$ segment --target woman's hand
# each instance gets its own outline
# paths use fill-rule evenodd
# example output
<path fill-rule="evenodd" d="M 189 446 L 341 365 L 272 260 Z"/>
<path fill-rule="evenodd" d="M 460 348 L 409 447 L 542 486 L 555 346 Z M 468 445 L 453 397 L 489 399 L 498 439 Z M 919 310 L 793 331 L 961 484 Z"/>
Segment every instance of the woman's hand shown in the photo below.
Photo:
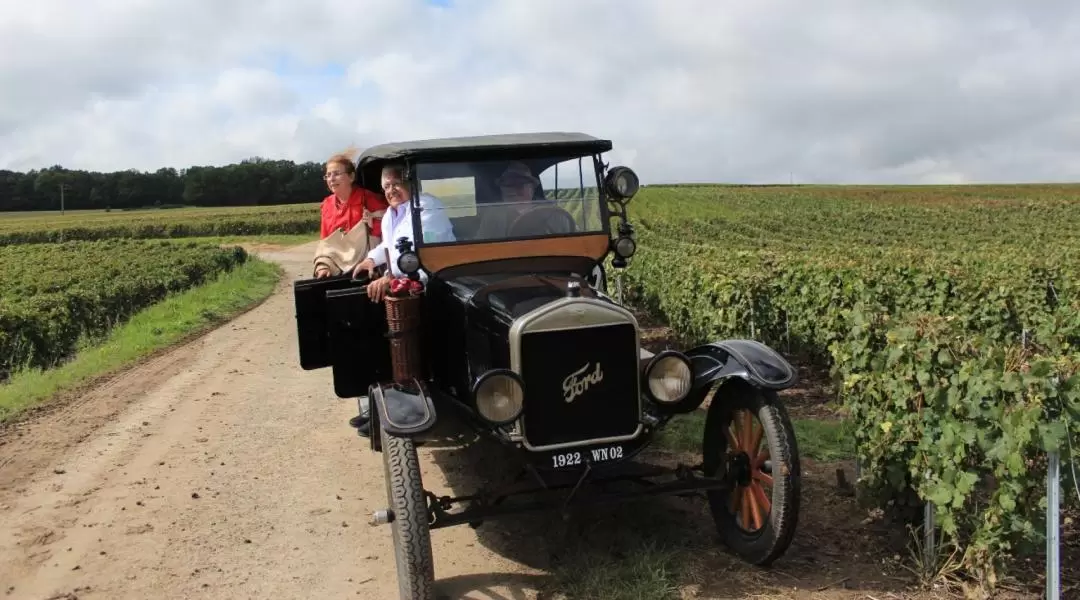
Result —
<path fill-rule="evenodd" d="M 327 278 L 330 274 L 330 268 L 324 265 L 319 265 L 315 271 L 315 278 Z"/>
<path fill-rule="evenodd" d="M 372 302 L 381 302 L 386 296 L 391 284 L 394 279 L 389 273 L 377 279 L 372 280 L 367 286 L 367 295 Z"/>
<path fill-rule="evenodd" d="M 362 272 L 367 271 L 369 279 L 375 280 L 375 269 L 376 267 L 374 261 L 370 258 L 366 258 L 357 265 L 352 272 L 352 278 L 357 279 Z"/>

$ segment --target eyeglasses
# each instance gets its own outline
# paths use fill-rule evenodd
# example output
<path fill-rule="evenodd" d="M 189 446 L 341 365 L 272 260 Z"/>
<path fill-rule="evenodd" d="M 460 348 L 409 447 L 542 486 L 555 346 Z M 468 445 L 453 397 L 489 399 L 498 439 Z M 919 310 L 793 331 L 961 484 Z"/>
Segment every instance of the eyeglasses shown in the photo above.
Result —
<path fill-rule="evenodd" d="M 388 192 L 394 189 L 403 189 L 404 183 L 400 181 L 396 181 L 394 182 L 390 182 L 382 186 L 383 192 Z"/>

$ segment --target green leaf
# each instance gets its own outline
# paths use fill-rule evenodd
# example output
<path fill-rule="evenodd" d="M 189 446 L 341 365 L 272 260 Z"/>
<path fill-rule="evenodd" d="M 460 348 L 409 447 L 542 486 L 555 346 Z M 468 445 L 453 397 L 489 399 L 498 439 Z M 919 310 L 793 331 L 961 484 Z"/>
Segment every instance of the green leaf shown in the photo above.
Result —
<path fill-rule="evenodd" d="M 927 500 L 933 503 L 937 506 L 941 507 L 950 505 L 953 495 L 952 489 L 946 485 L 938 484 L 930 487 L 927 491 Z"/>
<path fill-rule="evenodd" d="M 1014 496 L 1007 491 L 1001 490 L 998 495 L 998 502 L 1002 509 L 1007 512 L 1013 512 L 1016 508 L 1016 500 Z"/>
<path fill-rule="evenodd" d="M 1060 451 L 1067 435 L 1067 428 L 1066 423 L 1062 420 L 1057 420 L 1052 422 L 1040 424 L 1038 428 L 1042 443 L 1043 449 L 1048 452 L 1053 452 Z"/>
<path fill-rule="evenodd" d="M 960 473 L 956 482 L 956 492 L 954 498 L 954 508 L 960 508 L 963 502 L 973 490 L 975 485 L 978 480 L 978 476 L 974 473 L 965 471 Z"/>
<path fill-rule="evenodd" d="M 1053 372 L 1053 366 L 1051 362 L 1046 360 L 1039 360 L 1032 363 L 1031 368 L 1028 374 L 1029 377 L 1042 378 L 1048 377 Z"/>

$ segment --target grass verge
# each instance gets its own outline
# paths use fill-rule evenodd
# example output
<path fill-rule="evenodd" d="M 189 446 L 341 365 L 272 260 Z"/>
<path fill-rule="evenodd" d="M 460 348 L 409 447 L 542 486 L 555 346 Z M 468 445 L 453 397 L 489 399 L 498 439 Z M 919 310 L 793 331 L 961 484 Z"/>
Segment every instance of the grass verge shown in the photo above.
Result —
<path fill-rule="evenodd" d="M 247 262 L 203 285 L 172 296 L 137 313 L 124 324 L 111 331 L 101 342 L 82 348 L 71 360 L 60 366 L 49 370 L 33 369 L 14 373 L 0 388 L 0 423 L 8 421 L 23 411 L 49 399 L 59 392 L 66 391 L 125 366 L 189 336 L 222 323 L 268 297 L 281 277 L 281 268 L 251 256 Z"/>
<path fill-rule="evenodd" d="M 843 420 L 829 421 L 810 419 L 792 419 L 800 456 L 822 461 L 830 461 L 846 459 L 854 456 L 853 438 L 849 423 Z M 693 453 L 700 453 L 706 416 L 705 409 L 673 418 L 657 440 L 658 447 L 673 451 Z"/>
<path fill-rule="evenodd" d="M 678 598 L 680 582 L 685 579 L 691 570 L 684 550 L 669 542 L 644 539 L 588 546 L 581 542 L 571 545 L 566 551 L 565 562 L 555 569 L 547 590 L 549 597 L 560 600 L 662 600 Z"/>

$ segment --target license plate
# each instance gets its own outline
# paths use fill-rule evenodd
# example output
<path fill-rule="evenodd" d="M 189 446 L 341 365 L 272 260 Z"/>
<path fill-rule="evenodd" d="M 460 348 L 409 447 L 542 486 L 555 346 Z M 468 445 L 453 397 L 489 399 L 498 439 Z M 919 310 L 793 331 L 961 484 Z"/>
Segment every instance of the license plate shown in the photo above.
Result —
<path fill-rule="evenodd" d="M 593 463 L 617 460 L 623 458 L 623 447 L 619 445 L 595 448 L 586 452 L 576 451 L 555 454 L 551 456 L 553 468 L 560 468 L 569 467 L 580 465 L 584 462 Z"/>

